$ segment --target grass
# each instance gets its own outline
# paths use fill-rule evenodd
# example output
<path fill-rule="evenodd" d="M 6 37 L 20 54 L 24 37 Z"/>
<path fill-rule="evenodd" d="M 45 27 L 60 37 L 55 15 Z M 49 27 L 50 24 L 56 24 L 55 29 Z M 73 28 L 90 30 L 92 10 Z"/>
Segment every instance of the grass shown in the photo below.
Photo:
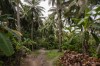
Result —
<path fill-rule="evenodd" d="M 60 56 L 61 54 L 62 56 L 62 52 L 58 52 L 58 50 L 48 50 L 47 54 L 46 52 L 47 58 L 49 60 L 51 60 L 55 58 Z"/>
<path fill-rule="evenodd" d="M 55 49 L 51 50 L 46 50 L 46 54 L 45 54 L 47 58 L 47 60 L 51 60 L 62 55 L 64 53 L 62 52 L 58 52 L 58 50 L 53 50 Z M 38 56 L 40 54 L 38 50 L 36 50 L 31 53 L 35 56 Z"/>
<path fill-rule="evenodd" d="M 44 50 L 46 51 L 45 55 L 48 62 L 52 62 L 53 66 L 56 66 L 58 58 L 60 58 L 60 56 L 64 53 L 62 52 L 58 52 L 58 50 L 53 50 L 55 49 L 51 50 Z M 35 50 L 33 53 L 33 54 L 36 58 L 40 53 L 39 50 Z"/>
<path fill-rule="evenodd" d="M 51 63 L 52 61 L 53 66 L 57 66 L 58 62 L 57 59 L 58 61 L 58 57 L 59 59 L 61 55 L 62 57 L 63 52 L 58 52 L 58 50 L 48 50 L 47 54 L 46 52 L 47 57 L 46 55 L 48 61 L 49 60 Z"/>

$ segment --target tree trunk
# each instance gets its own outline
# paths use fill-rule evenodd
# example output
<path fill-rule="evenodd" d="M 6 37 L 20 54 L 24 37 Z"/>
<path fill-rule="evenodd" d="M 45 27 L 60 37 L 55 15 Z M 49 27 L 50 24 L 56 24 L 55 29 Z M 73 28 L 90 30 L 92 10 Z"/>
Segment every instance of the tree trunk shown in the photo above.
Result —
<path fill-rule="evenodd" d="M 97 56 L 99 59 L 100 57 L 100 44 L 99 44 L 96 50 Z"/>
<path fill-rule="evenodd" d="M 83 52 L 86 54 L 90 55 L 89 48 L 89 42 L 88 44 L 89 38 L 89 32 L 87 31 L 84 32 L 84 36 L 83 39 L 84 37 L 83 44 Z"/>
<path fill-rule="evenodd" d="M 19 0 L 17 2 L 17 23 L 18 27 L 17 25 L 17 29 L 21 34 L 21 30 L 20 19 L 20 9 L 19 4 Z M 18 40 L 21 41 L 21 35 Z"/>
<path fill-rule="evenodd" d="M 89 47 L 88 42 L 89 41 L 85 40 L 83 42 L 83 53 L 90 55 L 89 54 Z"/>
<path fill-rule="evenodd" d="M 58 23 L 59 35 L 59 50 L 61 53 L 62 49 L 61 47 L 62 43 L 62 25 L 61 14 L 61 10 L 59 8 L 58 13 Z"/>
<path fill-rule="evenodd" d="M 32 21 L 31 30 L 31 38 L 33 41 L 33 23 Z"/>

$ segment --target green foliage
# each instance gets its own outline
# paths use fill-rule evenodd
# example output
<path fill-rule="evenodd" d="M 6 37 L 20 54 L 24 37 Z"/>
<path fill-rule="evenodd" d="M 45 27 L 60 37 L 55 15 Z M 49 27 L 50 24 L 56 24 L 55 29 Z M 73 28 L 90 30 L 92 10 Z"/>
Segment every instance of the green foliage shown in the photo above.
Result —
<path fill-rule="evenodd" d="M 8 37 L 9 36 L 5 36 L 7 35 L 3 33 L 0 33 L 0 50 L 4 52 L 3 53 L 7 56 L 9 56 L 13 54 L 14 52 L 14 50 L 11 42 Z"/>
<path fill-rule="evenodd" d="M 98 46 L 99 44 L 100 40 L 97 36 L 96 34 L 92 33 L 91 33 L 93 37 L 97 43 Z"/>
<path fill-rule="evenodd" d="M 15 43 L 15 48 L 18 52 L 18 50 L 22 50 L 23 51 L 24 50 L 26 52 L 31 52 L 32 48 L 29 46 L 35 45 L 33 44 L 37 44 L 35 42 L 29 39 L 24 39 L 23 41 L 19 42 L 17 42 L 14 38 L 13 41 L 14 45 Z"/>
<path fill-rule="evenodd" d="M 9 19 L 13 19 L 14 20 L 14 18 L 12 18 L 10 14 L 6 14 L 4 15 L 0 15 L 0 21 L 4 21 Z"/>
<path fill-rule="evenodd" d="M 36 40 L 37 42 L 38 47 L 43 47 L 47 49 L 54 49 L 58 47 L 57 43 L 55 37 L 56 39 L 55 34 L 55 29 L 53 19 L 51 17 L 47 17 L 49 18 L 47 19 L 42 27 L 42 28 L 39 29 L 41 34 L 42 34 L 42 37 L 38 38 L 40 40 Z"/>
<path fill-rule="evenodd" d="M 48 38 L 43 38 L 39 39 L 37 43 L 39 44 L 35 45 L 38 47 L 36 48 L 40 48 L 43 47 L 47 49 L 53 49 L 57 48 L 58 45 L 57 44 L 54 40 L 54 37 L 53 36 L 49 36 L 49 38 L 47 37 Z M 52 41 L 52 39 L 53 39 L 53 40 Z"/>
<path fill-rule="evenodd" d="M 96 56 L 96 44 L 97 46 L 100 42 L 99 33 L 100 35 L 100 22 L 99 24 L 100 17 L 96 18 L 98 16 L 100 16 L 100 5 L 95 5 L 95 7 L 89 8 L 93 5 L 94 7 L 94 4 L 100 3 L 100 1 L 95 0 L 91 0 L 87 1 L 89 2 L 88 4 L 84 1 L 85 2 L 84 5 L 80 6 L 81 5 L 78 1 L 80 0 L 71 0 L 64 2 L 66 1 L 56 0 L 50 0 L 50 2 L 54 7 L 49 11 L 52 11 L 52 14 L 44 21 L 42 16 L 43 16 L 42 12 L 44 8 L 40 6 L 39 5 L 41 1 L 42 0 L 32 0 L 32 2 L 27 0 L 26 2 L 30 5 L 26 5 L 21 2 L 21 1 L 19 2 L 20 8 L 20 15 L 21 31 L 22 29 L 21 33 L 15 30 L 9 29 L 12 28 L 17 29 L 16 19 L 17 13 L 17 9 L 15 8 L 17 3 L 16 1 L 8 0 L 0 0 L 0 50 L 1 54 L 3 54 L 7 56 L 11 56 L 14 53 L 16 57 L 18 51 L 30 52 L 30 50 L 34 49 L 38 49 L 42 47 L 46 48 L 47 49 L 54 49 L 58 48 L 58 40 L 60 40 L 56 38 L 59 38 L 58 31 L 59 33 L 59 27 L 61 28 L 62 32 L 62 46 L 60 46 L 64 49 L 74 50 L 75 51 L 82 52 L 82 44 L 84 43 L 89 44 L 89 49 L 90 53 L 92 56 Z M 57 56 L 57 52 L 55 52 L 51 51 L 47 53 L 48 57 L 53 58 Z M 18 40 L 20 37 L 21 35 L 22 37 L 22 41 L 18 42 Z M 59 20 L 60 16 L 62 18 Z M 68 27 L 66 29 L 66 26 L 70 26 Z M 62 22 L 62 25 L 59 23 Z M 79 1 L 83 4 L 83 2 Z M 64 30 L 63 30 L 63 26 L 64 28 Z M 67 31 L 64 32 L 64 31 L 65 30 Z M 60 14 L 61 12 L 61 16 Z M 6 26 L 5 24 L 6 22 Z M 31 35 L 30 33 L 31 31 Z M 1 61 L 0 63 L 2 63 Z M 87 5 L 89 6 L 86 6 Z M 30 39 L 31 38 L 33 39 Z"/>
<path fill-rule="evenodd" d="M 51 60 L 62 55 L 62 52 L 58 52 L 58 50 L 48 50 L 46 54 L 48 59 Z"/>
<path fill-rule="evenodd" d="M 73 34 L 76 36 L 74 36 L 69 39 L 68 38 L 66 42 L 63 42 L 62 48 L 68 50 L 76 51 L 81 52 L 82 52 L 82 40 L 80 38 L 82 37 L 80 35 L 76 34 L 77 35 Z"/>
<path fill-rule="evenodd" d="M 7 32 L 8 30 L 8 34 L 9 33 L 18 39 L 21 37 L 19 36 L 23 36 L 22 35 L 19 31 L 11 29 L 7 27 L 3 27 Z"/>
<path fill-rule="evenodd" d="M 1 62 L 0 60 L 0 66 L 4 65 L 3 64 L 2 60 Z"/>

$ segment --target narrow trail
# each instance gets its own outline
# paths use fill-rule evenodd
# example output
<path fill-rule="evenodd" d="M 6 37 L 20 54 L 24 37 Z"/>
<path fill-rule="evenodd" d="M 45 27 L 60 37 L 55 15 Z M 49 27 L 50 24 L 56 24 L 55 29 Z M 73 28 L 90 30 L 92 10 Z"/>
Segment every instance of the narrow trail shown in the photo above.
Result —
<path fill-rule="evenodd" d="M 45 56 L 46 52 L 44 49 L 40 49 L 39 51 L 39 55 L 36 57 L 35 57 L 32 55 L 28 55 L 26 58 L 22 59 L 22 61 L 21 66 L 53 66 L 53 63 L 56 58 L 59 58 L 57 57 L 49 61 L 46 59 L 46 54 Z"/>

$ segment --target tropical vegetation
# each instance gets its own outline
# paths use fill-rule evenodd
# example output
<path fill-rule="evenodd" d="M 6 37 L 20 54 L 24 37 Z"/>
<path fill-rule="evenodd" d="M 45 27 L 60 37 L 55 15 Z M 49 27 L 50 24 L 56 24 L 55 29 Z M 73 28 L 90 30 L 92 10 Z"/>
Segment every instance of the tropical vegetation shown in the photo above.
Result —
<path fill-rule="evenodd" d="M 100 2 L 99 0 L 49 0 L 48 4 L 52 6 L 49 10 L 50 13 L 47 18 L 43 16 L 43 12 L 45 12 L 45 8 L 41 6 L 40 5 L 41 2 L 46 0 L 26 0 L 24 1 L 28 4 L 24 4 L 21 0 L 0 0 L 0 66 L 20 66 L 21 57 L 22 58 L 26 56 L 32 52 L 41 48 L 44 48 L 48 50 L 55 49 L 56 49 L 60 52 L 62 52 L 65 50 L 75 51 L 76 52 L 85 54 L 89 56 L 100 58 L 100 4 L 99 6 Z"/>

